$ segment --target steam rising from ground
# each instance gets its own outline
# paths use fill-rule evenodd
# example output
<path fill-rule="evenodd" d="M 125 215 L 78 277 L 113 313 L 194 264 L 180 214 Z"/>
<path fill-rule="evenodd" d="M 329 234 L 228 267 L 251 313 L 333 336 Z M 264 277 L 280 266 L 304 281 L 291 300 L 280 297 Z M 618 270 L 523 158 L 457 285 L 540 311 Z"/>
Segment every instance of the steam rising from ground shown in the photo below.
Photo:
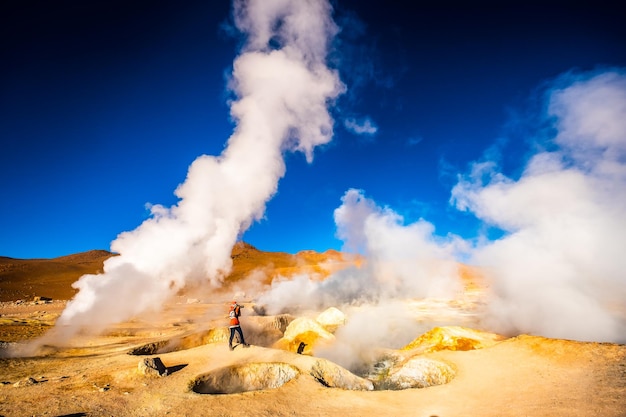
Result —
<path fill-rule="evenodd" d="M 553 90 L 549 100 L 547 113 L 553 117 L 557 133 L 554 139 L 555 150 L 539 152 L 530 159 L 521 177 L 515 181 L 498 172 L 493 162 L 475 164 L 471 174 L 461 179 L 452 192 L 453 201 L 459 209 L 472 211 L 478 218 L 507 232 L 502 239 L 477 245 L 473 254 L 474 261 L 492 269 L 496 295 L 491 305 L 490 323 L 500 331 L 537 333 L 553 337 L 588 340 L 625 342 L 626 258 L 623 253 L 626 246 L 626 76 L 617 72 L 608 72 L 591 78 L 578 80 L 567 87 Z"/>
<path fill-rule="evenodd" d="M 276 192 L 279 179 L 285 174 L 284 151 L 302 150 L 310 162 L 315 147 L 332 139 L 333 123 L 326 106 L 344 90 L 337 73 L 325 65 L 327 47 L 337 29 L 331 18 L 331 7 L 326 0 L 299 1 L 277 0 L 235 0 L 234 5 L 235 25 L 248 38 L 243 51 L 235 61 L 230 87 L 238 99 L 231 104 L 231 114 L 237 126 L 224 151 L 219 157 L 202 155 L 190 165 L 186 180 L 174 192 L 181 201 L 169 208 L 158 205 L 151 206 L 152 216 L 135 230 L 120 234 L 110 247 L 121 255 L 106 261 L 103 275 L 84 275 L 74 286 L 80 290 L 57 321 L 58 336 L 68 337 L 80 330 L 99 331 L 109 324 L 119 322 L 150 309 L 158 310 L 164 301 L 186 285 L 204 283 L 207 279 L 216 287 L 231 268 L 231 251 L 237 237 L 264 214 L 265 204 Z"/>
<path fill-rule="evenodd" d="M 390 208 L 382 208 L 358 190 L 347 190 L 335 215 L 338 236 L 345 242 L 345 249 L 364 254 L 367 259 L 365 267 L 340 271 L 324 281 L 314 281 L 302 276 L 290 281 L 278 281 L 259 299 L 272 313 L 288 309 L 373 304 L 381 314 L 369 315 L 367 308 L 352 310 L 345 329 L 337 333 L 336 346 L 325 349 L 321 354 L 348 366 L 357 358 L 368 354 L 374 346 L 392 347 L 403 341 L 408 326 L 400 326 L 396 312 L 403 311 L 397 299 L 438 297 L 453 298 L 460 287 L 456 261 L 460 254 L 488 270 L 493 294 L 482 322 L 487 329 L 507 334 L 531 333 L 560 338 L 621 342 L 626 342 L 626 256 L 622 253 L 626 247 L 626 77 L 617 71 L 578 80 L 551 91 L 547 108 L 557 133 L 548 145 L 553 150 L 542 150 L 531 157 L 519 179 L 510 178 L 501 173 L 494 161 L 475 163 L 469 175 L 461 175 L 450 200 L 460 210 L 470 211 L 487 225 L 506 232 L 502 238 L 491 241 L 484 235 L 467 242 L 453 235 L 437 238 L 434 226 L 424 219 L 405 225 L 403 218 Z M 374 324 L 378 325 L 375 345 L 370 337 Z"/>
<path fill-rule="evenodd" d="M 378 348 L 401 348 L 430 327 L 415 320 L 415 313 L 408 311 L 405 300 L 415 298 L 454 299 L 462 290 L 455 254 L 463 246 L 463 242 L 453 236 L 443 239 L 435 237 L 433 225 L 423 220 L 405 225 L 402 217 L 390 209 L 377 206 L 374 201 L 365 197 L 361 190 L 350 189 L 342 198 L 343 203 L 334 213 L 339 237 L 343 239 L 347 247 L 365 255 L 366 261 L 364 265 L 339 271 L 323 281 L 313 280 L 304 275 L 284 280 L 274 281 L 270 289 L 259 297 L 257 301 L 266 307 L 266 313 L 273 314 L 300 309 L 320 310 L 332 306 L 338 307 L 348 315 L 348 322 L 335 333 L 336 338 L 332 344 L 316 348 L 316 355 L 324 357 L 352 370 L 358 370 L 363 364 L 370 363 L 376 358 Z"/>
<path fill-rule="evenodd" d="M 502 173 L 495 161 L 478 162 L 453 186 L 451 202 L 457 209 L 471 212 L 488 226 L 504 231 L 503 237 L 490 241 L 485 235 L 467 241 L 453 235 L 437 236 L 434 225 L 424 219 L 408 224 L 394 209 L 379 206 L 361 190 L 348 189 L 334 214 L 338 234 L 346 248 L 367 257 L 363 267 L 343 270 L 322 281 L 306 276 L 277 281 L 257 299 L 270 315 L 288 309 L 320 309 L 332 306 L 347 308 L 349 323 L 338 331 L 336 344 L 322 354 L 344 364 L 375 346 L 398 347 L 416 337 L 418 324 L 409 318 L 399 300 L 410 298 L 455 298 L 462 289 L 457 260 L 462 257 L 487 268 L 493 294 L 484 323 L 489 330 L 510 334 L 531 333 L 570 339 L 626 342 L 626 257 L 623 252 L 626 245 L 626 75 L 616 71 L 578 79 L 550 92 L 546 114 L 553 119 L 556 134 L 548 144 L 528 160 L 522 174 L 515 179 Z M 85 275 L 74 285 L 80 290 L 59 319 L 56 336 L 67 337 L 86 327 L 94 332 L 150 309 L 159 309 L 164 301 L 183 287 L 208 281 L 218 287 L 231 266 L 230 252 L 238 236 L 263 215 L 266 202 L 275 194 L 279 179 L 286 173 L 282 152 L 300 150 L 311 160 L 314 148 L 331 140 L 333 123 L 326 106 L 344 90 L 337 73 L 324 65 L 328 44 L 337 29 L 330 16 L 332 7 L 325 1 L 234 0 L 235 24 L 249 39 L 234 64 L 230 87 L 238 99 L 232 103 L 231 114 L 237 126 L 221 156 L 199 156 L 190 166 L 186 180 L 175 192 L 181 200 L 173 207 L 152 206 L 152 217 L 132 231 L 123 233 L 112 243 L 112 250 L 121 254 L 106 261 L 103 275 Z"/>
<path fill-rule="evenodd" d="M 453 257 L 458 248 L 459 239 L 438 239 L 433 235 L 434 227 L 424 219 L 406 226 L 402 217 L 390 209 L 378 207 L 373 200 L 366 198 L 360 190 L 350 189 L 342 199 L 343 204 L 335 211 L 335 220 L 338 230 L 338 236 L 344 240 L 346 247 L 362 253 L 368 261 L 364 265 L 340 271 L 323 281 L 310 280 L 307 275 L 273 283 L 271 290 L 259 297 L 258 301 L 267 306 L 268 313 L 274 314 L 286 309 L 301 308 L 323 308 L 347 304 L 374 303 L 401 298 L 453 297 L 461 288 L 458 278 L 458 266 Z"/>

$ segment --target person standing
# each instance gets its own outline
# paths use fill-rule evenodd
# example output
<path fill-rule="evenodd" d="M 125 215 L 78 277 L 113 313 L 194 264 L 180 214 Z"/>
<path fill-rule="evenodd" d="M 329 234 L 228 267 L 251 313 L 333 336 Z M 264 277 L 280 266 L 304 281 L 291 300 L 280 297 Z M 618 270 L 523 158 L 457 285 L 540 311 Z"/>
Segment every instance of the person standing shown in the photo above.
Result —
<path fill-rule="evenodd" d="M 232 343 L 236 332 L 237 332 L 241 343 L 244 347 L 249 347 L 250 345 L 246 343 L 243 334 L 240 324 L 239 318 L 241 314 L 241 309 L 243 306 L 239 305 L 235 300 L 230 304 L 229 317 L 229 324 L 230 332 L 229 345 L 229 349 L 232 351 L 234 348 Z"/>

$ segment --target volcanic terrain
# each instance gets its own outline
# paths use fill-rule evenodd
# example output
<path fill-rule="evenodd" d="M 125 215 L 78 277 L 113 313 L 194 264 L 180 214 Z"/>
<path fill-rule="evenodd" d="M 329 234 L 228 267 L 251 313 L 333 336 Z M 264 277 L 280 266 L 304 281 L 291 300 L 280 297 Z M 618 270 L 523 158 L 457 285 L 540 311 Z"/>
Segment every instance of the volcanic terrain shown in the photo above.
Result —
<path fill-rule="evenodd" d="M 351 258 L 337 252 L 268 253 L 240 242 L 233 250 L 234 269 L 219 292 L 188 288 L 161 307 L 162 314 L 146 314 L 112 327 L 101 335 L 82 334 L 60 344 L 36 343 L 51 330 L 75 290 L 70 285 L 83 274 L 99 272 L 105 259 L 114 255 L 105 251 L 95 251 L 47 260 L 0 259 L 0 416 L 180 416 L 203 415 L 228 416 L 256 415 L 273 416 L 453 416 L 624 416 L 626 408 L 626 345 L 560 340 L 528 335 L 499 335 L 480 327 L 479 314 L 488 290 L 477 270 L 463 267 L 464 289 L 455 300 L 400 300 L 411 314 L 406 320 L 419 322 L 423 331 L 410 335 L 403 346 L 371 346 L 367 353 L 348 361 L 337 354 L 351 349 L 336 349 L 336 343 L 346 343 L 345 330 L 367 305 L 335 306 L 318 311 L 303 309 L 269 315 L 255 300 L 255 293 L 277 278 L 287 279 L 298 274 L 313 275 L 318 281 L 343 268 L 359 266 L 364 260 Z M 237 345 L 233 351 L 228 350 L 227 305 L 235 295 L 243 306 L 242 328 L 251 347 Z"/>

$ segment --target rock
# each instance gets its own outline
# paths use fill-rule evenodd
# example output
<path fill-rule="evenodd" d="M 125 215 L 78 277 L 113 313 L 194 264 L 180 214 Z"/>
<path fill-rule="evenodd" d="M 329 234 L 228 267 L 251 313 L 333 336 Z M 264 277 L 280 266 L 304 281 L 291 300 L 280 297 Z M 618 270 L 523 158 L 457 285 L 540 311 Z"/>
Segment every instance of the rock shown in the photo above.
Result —
<path fill-rule="evenodd" d="M 366 379 L 356 376 L 344 368 L 330 361 L 323 359 L 319 359 L 314 363 L 309 372 L 316 380 L 325 386 L 333 388 L 340 388 L 350 390 L 355 390 L 370 391 L 374 389 L 374 386 L 372 382 Z"/>
<path fill-rule="evenodd" d="M 265 362 L 261 363 L 249 363 L 241 365 L 236 365 L 218 369 L 210 373 L 198 376 L 195 380 L 190 383 L 190 389 L 196 393 L 205 394 L 229 394 L 268 389 L 272 389 L 280 387 L 298 375 L 300 371 L 292 365 L 280 362 Z"/>
<path fill-rule="evenodd" d="M 275 347 L 293 352 L 297 352 L 301 344 L 304 343 L 306 347 L 299 353 L 311 354 L 315 344 L 323 340 L 329 342 L 335 339 L 334 335 L 326 330 L 322 325 L 315 320 L 301 317 L 294 320 L 288 325 L 282 338 L 275 343 Z"/>
<path fill-rule="evenodd" d="M 322 325 L 325 329 L 332 333 L 334 333 L 338 327 L 343 326 L 346 322 L 346 317 L 344 313 L 334 307 L 330 307 L 319 315 L 317 316 L 316 321 Z"/>
<path fill-rule="evenodd" d="M 423 353 L 445 350 L 451 350 L 464 351 L 484 348 L 492 346 L 505 338 L 496 334 L 473 329 L 459 326 L 444 326 L 434 328 L 428 332 L 423 334 L 401 349 L 404 350 L 416 350 Z"/>
<path fill-rule="evenodd" d="M 37 384 L 37 380 L 31 377 L 30 377 L 23 380 L 17 382 L 12 385 L 15 387 L 20 387 L 31 386 Z"/>
<path fill-rule="evenodd" d="M 174 351 L 190 349 L 195 347 L 213 343 L 224 342 L 228 340 L 229 336 L 229 329 L 226 327 L 220 327 L 218 328 L 214 328 L 198 333 L 190 334 L 177 340 L 173 340 L 160 352 L 165 353 Z"/>
<path fill-rule="evenodd" d="M 132 349 L 127 353 L 130 355 L 153 355 L 158 353 L 170 342 L 166 340 L 161 340 L 163 341 L 158 341 L 149 343 Z"/>
<path fill-rule="evenodd" d="M 294 317 L 288 314 L 281 314 L 273 317 L 272 326 L 279 331 L 283 333 L 285 332 L 288 326 L 294 319 Z"/>
<path fill-rule="evenodd" d="M 413 388 L 423 388 L 431 386 L 446 384 L 452 380 L 456 374 L 455 370 L 449 365 L 441 361 L 420 357 L 414 357 L 390 370 L 387 376 L 376 382 L 377 389 L 398 390 Z"/>
<path fill-rule="evenodd" d="M 162 354 L 176 351 L 189 349 L 207 344 L 227 341 L 230 333 L 228 327 L 219 327 L 210 329 L 202 332 L 189 334 L 183 337 L 166 340 L 156 341 L 134 348 L 127 352 L 130 355 L 149 355 Z"/>
<path fill-rule="evenodd" d="M 140 361 L 138 365 L 138 372 L 146 376 L 152 377 L 156 377 L 167 376 L 167 369 L 159 357 L 153 358 L 146 358 Z"/>

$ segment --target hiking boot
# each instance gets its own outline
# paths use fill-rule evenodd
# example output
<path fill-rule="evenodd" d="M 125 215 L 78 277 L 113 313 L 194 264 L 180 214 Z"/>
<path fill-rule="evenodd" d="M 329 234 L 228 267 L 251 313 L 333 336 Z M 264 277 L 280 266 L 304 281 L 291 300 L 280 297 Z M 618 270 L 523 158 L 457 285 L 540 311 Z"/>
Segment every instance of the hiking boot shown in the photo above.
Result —
<path fill-rule="evenodd" d="M 229 346 L 230 351 L 233 351 L 234 349 L 234 347 L 233 346 Z"/>
<path fill-rule="evenodd" d="M 246 348 L 249 348 L 250 346 L 250 344 L 246 344 L 248 343 L 242 345 Z"/>

